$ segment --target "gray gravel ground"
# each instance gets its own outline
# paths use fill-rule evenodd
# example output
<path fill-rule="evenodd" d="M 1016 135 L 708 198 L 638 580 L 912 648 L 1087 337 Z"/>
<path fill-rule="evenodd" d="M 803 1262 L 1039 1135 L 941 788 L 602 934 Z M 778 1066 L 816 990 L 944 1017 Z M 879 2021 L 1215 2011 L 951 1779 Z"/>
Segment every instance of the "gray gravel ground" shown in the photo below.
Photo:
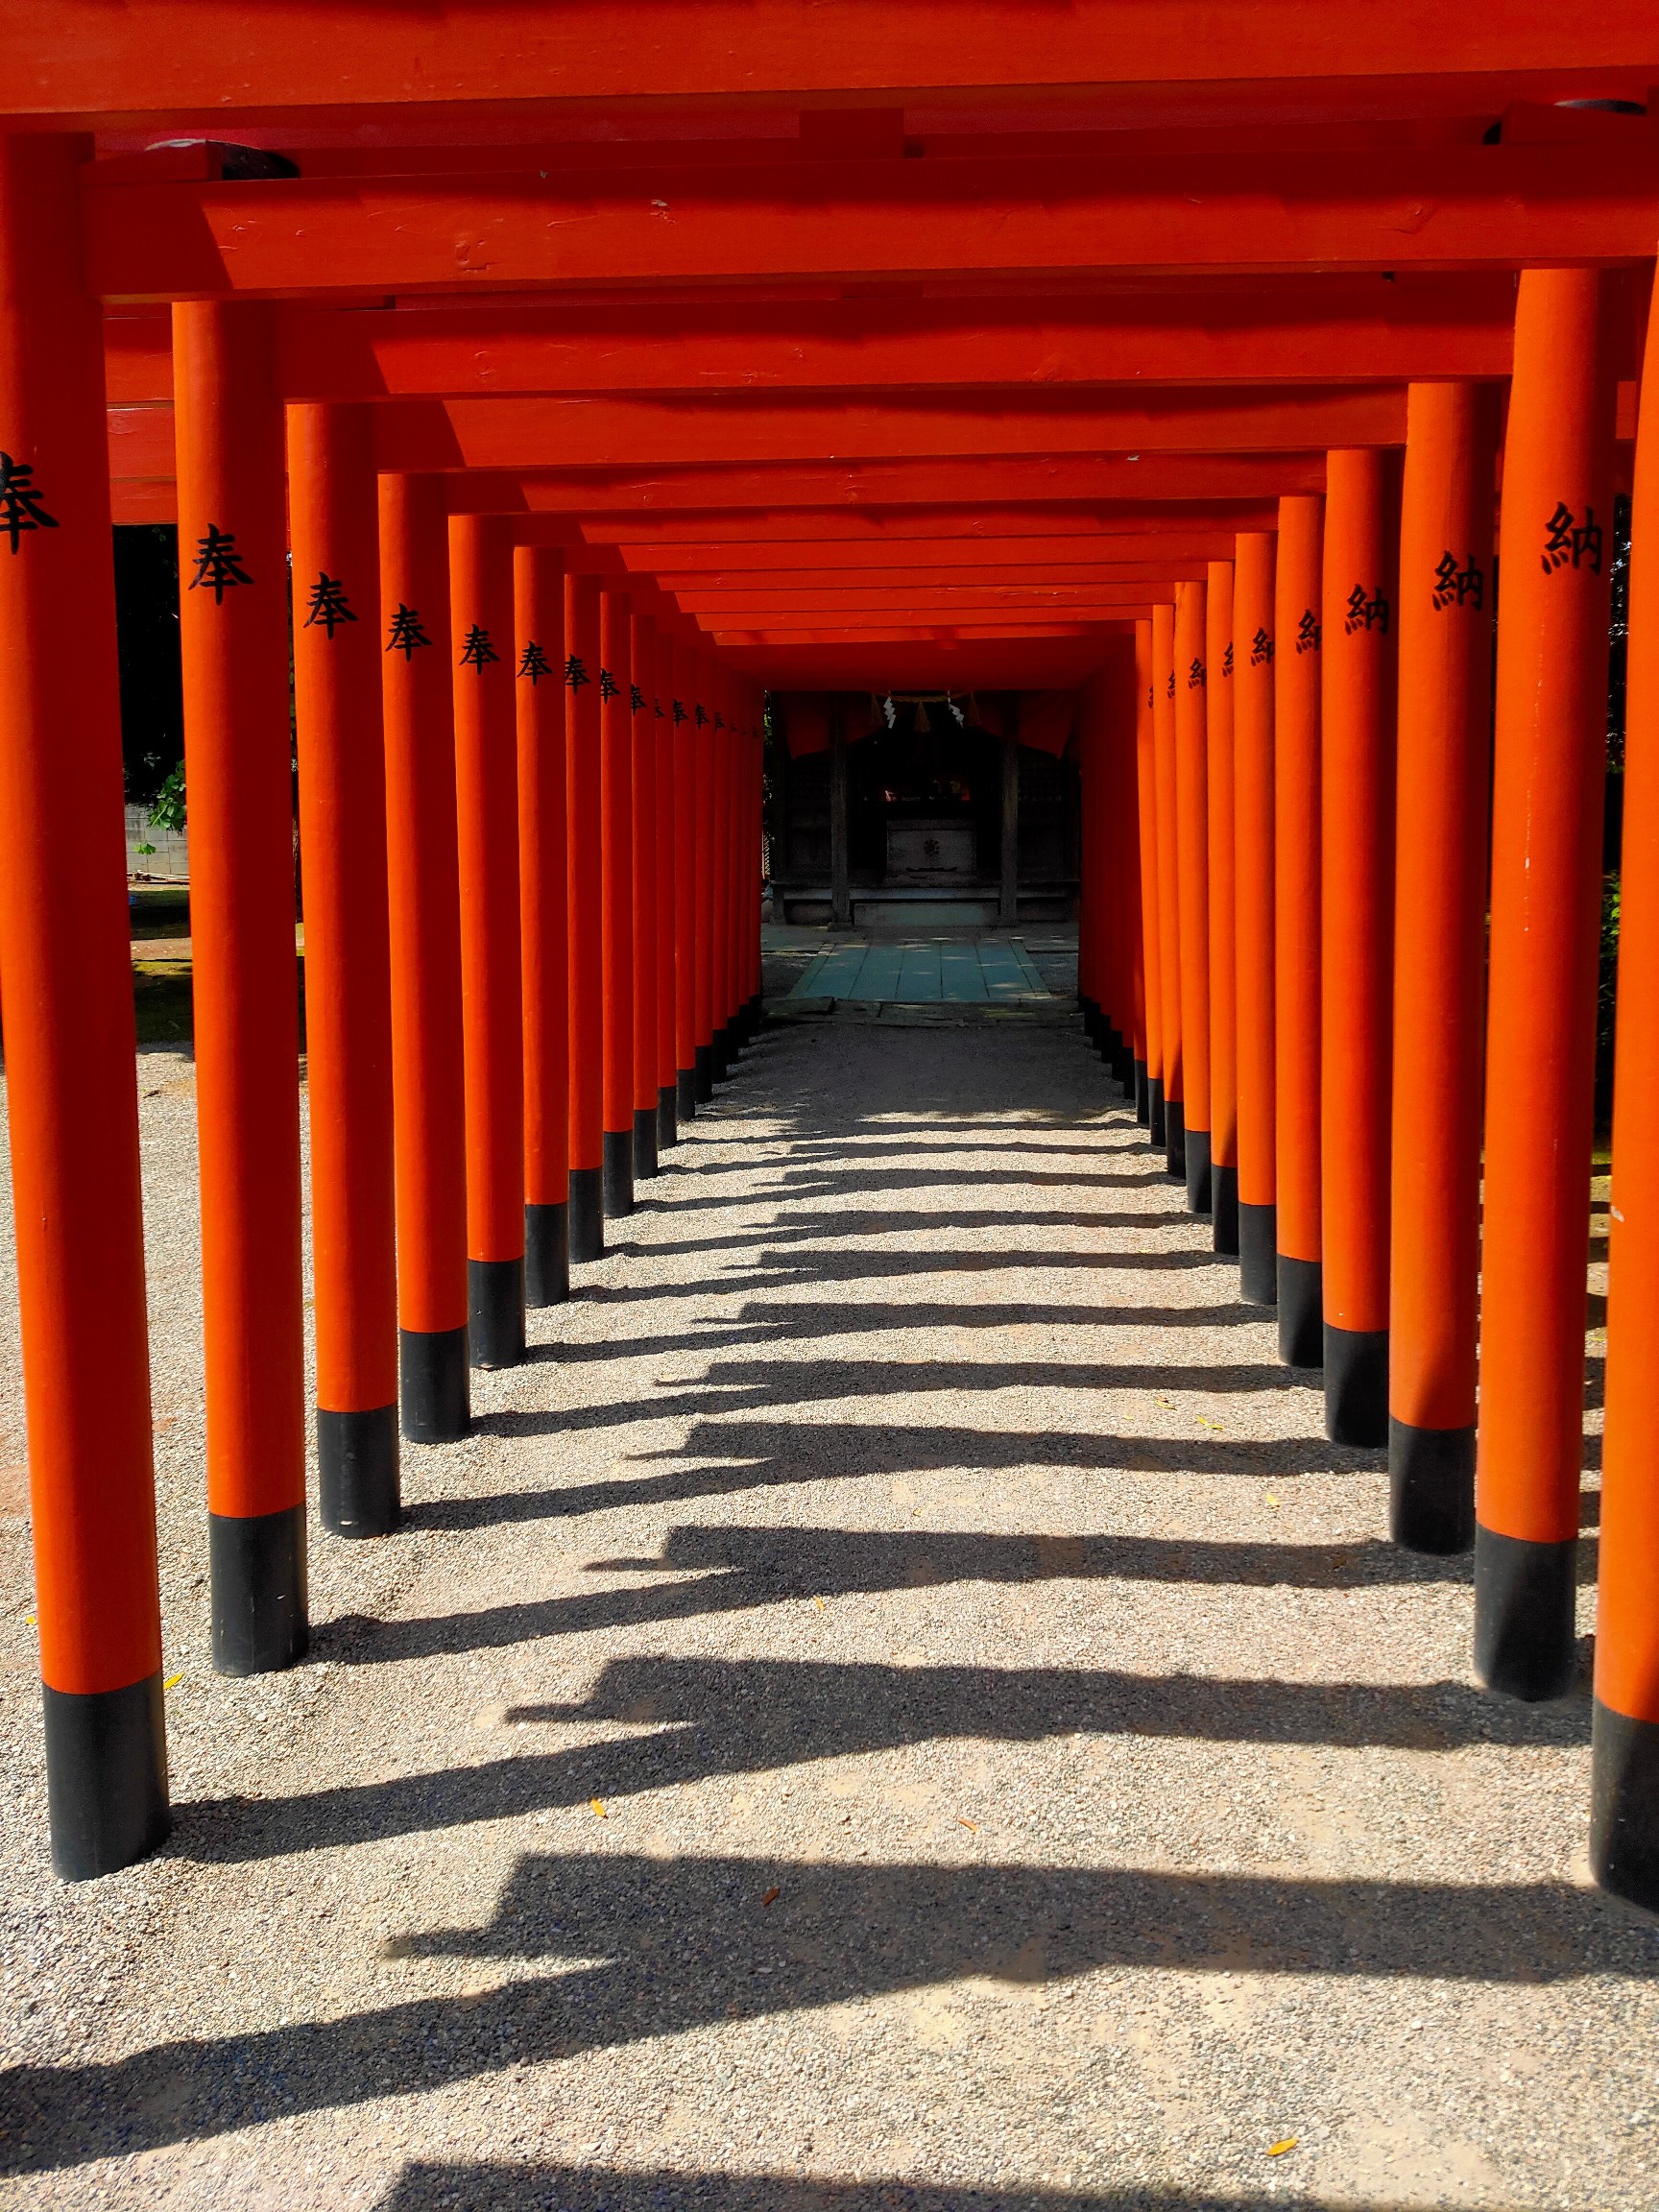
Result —
<path fill-rule="evenodd" d="M 583 2212 L 1095 2212 L 1268 2204 L 1650 2207 L 1659 2194 L 1659 1940 L 1587 1886 L 1587 1703 L 1521 1710 L 1472 1687 L 1467 1571 L 1389 1551 L 1380 1460 L 1326 1444 L 1315 1391 L 1287 1372 L 1076 1032 L 1038 1022 L 920 1027 L 831 1022 L 769 1031 L 566 1308 L 536 1317 L 529 1363 L 477 1382 L 473 1438 L 406 1455 L 407 1527 L 380 1546 L 314 1545 L 315 1659 L 288 1675 L 237 1685 L 207 1669 L 191 1064 L 177 1053 L 141 1056 L 177 1835 L 153 1863 L 72 1889 L 48 1874 L 11 1295 L 0 1297 L 7 1460 L 0 1710 L 5 1750 L 0 2207 L 581 2207 Z"/>

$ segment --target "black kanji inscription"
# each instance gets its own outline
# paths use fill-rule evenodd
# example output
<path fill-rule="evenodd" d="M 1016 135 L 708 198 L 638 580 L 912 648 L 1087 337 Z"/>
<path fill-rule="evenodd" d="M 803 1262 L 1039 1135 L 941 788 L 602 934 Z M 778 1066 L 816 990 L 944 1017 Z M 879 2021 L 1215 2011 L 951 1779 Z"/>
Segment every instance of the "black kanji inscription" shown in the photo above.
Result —
<path fill-rule="evenodd" d="M 1322 627 L 1310 609 L 1305 611 L 1298 625 L 1296 643 L 1297 654 L 1320 650 L 1322 645 Z"/>
<path fill-rule="evenodd" d="M 1585 565 L 1597 575 L 1600 575 L 1603 545 L 1602 528 L 1596 520 L 1593 507 L 1586 507 L 1583 525 L 1578 524 L 1571 509 L 1563 502 L 1558 502 L 1546 526 L 1547 535 L 1542 556 L 1542 566 L 1548 574 L 1569 564 L 1575 569 Z"/>
<path fill-rule="evenodd" d="M 336 628 L 346 622 L 355 622 L 358 618 L 349 606 L 341 580 L 330 578 L 325 570 L 311 589 L 309 605 L 303 627 L 323 626 L 330 640 Z"/>
<path fill-rule="evenodd" d="M 250 584 L 253 581 L 244 567 L 236 551 L 234 533 L 223 532 L 211 523 L 206 535 L 198 541 L 195 572 L 188 589 L 207 588 L 213 589 L 216 605 L 221 604 L 227 589 Z"/>
<path fill-rule="evenodd" d="M 430 644 L 431 640 L 422 629 L 418 611 L 400 603 L 392 620 L 386 652 L 401 651 L 407 661 L 412 659 L 414 650 Z"/>
<path fill-rule="evenodd" d="M 59 527 L 57 519 L 44 509 L 41 493 L 33 484 L 34 465 L 15 462 L 10 454 L 0 451 L 0 529 L 9 534 L 12 554 L 18 552 L 21 534 L 38 529 Z"/>
<path fill-rule="evenodd" d="M 499 657 L 493 645 L 487 629 L 475 623 L 468 631 L 460 662 L 461 666 L 473 665 L 481 670 L 489 663 L 497 661 Z"/>
<path fill-rule="evenodd" d="M 534 641 L 529 641 L 525 645 L 517 673 L 518 678 L 528 677 L 534 688 L 538 684 L 541 675 L 554 673 L 553 667 L 540 645 Z"/>
<path fill-rule="evenodd" d="M 1362 629 L 1368 631 L 1375 627 L 1386 635 L 1389 627 L 1390 606 L 1379 584 L 1368 596 L 1363 586 L 1356 585 L 1349 597 L 1346 609 L 1345 633 L 1351 635 Z"/>

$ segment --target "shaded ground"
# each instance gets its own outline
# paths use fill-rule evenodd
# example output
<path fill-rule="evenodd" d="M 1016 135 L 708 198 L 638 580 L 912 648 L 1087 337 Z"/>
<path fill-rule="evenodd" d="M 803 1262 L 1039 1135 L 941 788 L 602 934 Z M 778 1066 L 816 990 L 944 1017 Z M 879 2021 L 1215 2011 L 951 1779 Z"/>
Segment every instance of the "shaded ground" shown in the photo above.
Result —
<path fill-rule="evenodd" d="M 1232 2205 L 1646 2207 L 1654 2200 L 1659 1939 L 1587 1887 L 1585 1699 L 1526 1711 L 1472 1687 L 1467 1568 L 1391 1551 L 1380 1459 L 1325 1443 L 1316 1394 L 1289 1374 L 1075 1031 L 1043 1025 L 897 1030 L 825 1021 L 770 1031 L 566 1309 L 537 1317 L 531 1361 L 476 1382 L 477 1434 L 406 1458 L 407 1528 L 384 1545 L 315 1544 L 316 1656 L 290 1675 L 232 1685 L 207 1669 L 190 1064 L 165 1052 L 142 1060 L 177 1835 L 151 1865 L 71 1890 L 47 1874 L 24 1527 L 13 1492 L 5 1531 L 0 1719 L 12 1786 L 5 1798 L 0 2206 L 790 2208 L 790 2212 L 1206 2212 Z"/>

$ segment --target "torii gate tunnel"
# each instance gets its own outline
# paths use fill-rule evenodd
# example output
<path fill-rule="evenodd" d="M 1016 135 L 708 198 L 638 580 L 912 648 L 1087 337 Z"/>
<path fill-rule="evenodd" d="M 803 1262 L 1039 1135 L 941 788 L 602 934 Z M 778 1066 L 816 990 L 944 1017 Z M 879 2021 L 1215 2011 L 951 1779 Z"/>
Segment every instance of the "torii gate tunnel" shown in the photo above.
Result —
<path fill-rule="evenodd" d="M 1460 11 L 1407 0 L 1334 14 L 1324 1 L 1011 0 L 675 0 L 452 9 L 345 0 L 204 12 L 181 0 L 11 0 L 0 33 L 0 958 L 54 1862 L 66 1878 L 104 1874 L 153 1849 L 169 1827 L 110 524 L 176 521 L 188 788 L 214 1657 L 232 1675 L 289 1666 L 306 1649 L 306 1430 L 291 762 L 303 860 L 319 1508 L 326 1539 L 376 1539 L 397 1523 L 400 1451 L 466 1432 L 469 1370 L 521 1358 L 527 1307 L 558 1302 L 759 1024 L 763 746 L 870 727 L 873 697 L 974 695 L 1009 734 L 1040 725 L 1081 771 L 1081 1019 L 1251 1302 L 1276 1308 L 1284 1359 L 1322 1373 L 1331 1438 L 1387 1450 L 1396 1542 L 1475 1559 L 1475 1667 L 1495 1695 L 1550 1700 L 1573 1684 L 1612 597 L 1627 537 L 1625 738 L 1592 1858 L 1604 1886 L 1659 1910 L 1659 344 L 1648 325 L 1659 200 L 1659 29 L 1651 5 Z"/>

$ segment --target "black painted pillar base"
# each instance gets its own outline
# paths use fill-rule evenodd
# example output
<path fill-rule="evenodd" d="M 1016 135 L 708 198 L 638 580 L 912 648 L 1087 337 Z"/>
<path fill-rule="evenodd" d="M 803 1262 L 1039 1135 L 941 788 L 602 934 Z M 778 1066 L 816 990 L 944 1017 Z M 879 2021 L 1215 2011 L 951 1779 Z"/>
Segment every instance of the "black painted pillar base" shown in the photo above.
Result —
<path fill-rule="evenodd" d="M 465 1326 L 445 1332 L 399 1332 L 399 1370 L 402 1433 L 408 1440 L 421 1443 L 440 1443 L 457 1440 L 469 1433 L 470 1423 L 468 1332 Z"/>
<path fill-rule="evenodd" d="M 1389 1417 L 1390 1538 L 1404 1549 L 1428 1555 L 1444 1556 L 1468 1551 L 1474 1543 L 1476 1434 L 1475 1426 L 1443 1430 L 1421 1428 Z"/>
<path fill-rule="evenodd" d="M 1659 1724 L 1615 1712 L 1597 1699 L 1593 1705 L 1592 1733 L 1593 1758 L 1590 1858 L 1595 1878 L 1604 1889 L 1650 1912 L 1659 1912 Z"/>
<path fill-rule="evenodd" d="M 1185 1181 L 1187 1157 L 1184 1102 L 1166 1099 L 1164 1103 L 1164 1139 L 1167 1173 L 1178 1180 Z"/>
<path fill-rule="evenodd" d="M 632 1168 L 635 1179 L 652 1179 L 659 1174 L 657 1111 L 655 1107 L 636 1110 L 634 1118 Z"/>
<path fill-rule="evenodd" d="M 1209 1214 L 1212 1206 L 1211 1147 L 1210 1131 L 1187 1128 L 1184 1133 L 1185 1167 L 1189 1211 L 1196 1214 Z"/>
<path fill-rule="evenodd" d="M 525 1299 L 527 1307 L 540 1309 L 567 1301 L 569 1294 L 569 1209 L 566 1203 L 525 1205 Z"/>
<path fill-rule="evenodd" d="M 586 1263 L 599 1261 L 605 1253 L 603 1188 L 603 1170 L 595 1168 L 572 1168 L 569 1173 L 568 1224 L 569 1258 L 573 1263 Z"/>
<path fill-rule="evenodd" d="M 1321 1262 L 1294 1259 L 1279 1253 L 1276 1262 L 1280 1358 L 1286 1363 L 1298 1368 L 1318 1369 L 1324 1357 L 1324 1337 Z"/>
<path fill-rule="evenodd" d="M 1527 1702 L 1546 1702 L 1568 1695 L 1575 1674 L 1575 1611 L 1577 1541 L 1539 1542 L 1508 1536 L 1477 1525 L 1475 1536 L 1475 1669 L 1483 1686 Z"/>
<path fill-rule="evenodd" d="M 1149 1089 L 1147 1126 L 1150 1145 L 1155 1149 L 1162 1149 L 1166 1142 L 1166 1111 L 1163 1093 L 1162 1077 L 1150 1079 Z"/>
<path fill-rule="evenodd" d="M 1324 1366 L 1327 1436 L 1334 1442 L 1358 1448 L 1381 1448 L 1388 1442 L 1388 1331 L 1347 1331 L 1327 1322 L 1324 1327 Z"/>
<path fill-rule="evenodd" d="M 676 1085 L 676 1107 L 677 1122 L 682 1126 L 695 1119 L 698 1095 L 697 1079 L 694 1069 L 682 1068 L 677 1070 Z"/>
<path fill-rule="evenodd" d="M 634 1212 L 634 1137 L 631 1129 L 623 1132 L 605 1131 L 602 1138 L 603 1155 L 603 1204 L 606 1220 L 627 1217 Z"/>
<path fill-rule="evenodd" d="M 96 1878 L 130 1865 L 157 1848 L 171 1829 L 161 1676 L 159 1671 L 129 1686 L 96 1693 L 66 1693 L 42 1684 L 51 1852 L 55 1872 L 68 1882 Z"/>
<path fill-rule="evenodd" d="M 710 1046 L 713 1079 L 717 1083 L 728 1080 L 739 1048 L 729 1022 L 721 1025 L 714 1033 Z"/>
<path fill-rule="evenodd" d="M 1099 1045 L 1098 1008 L 1094 1000 L 1079 994 L 1079 1009 L 1085 1035 L 1092 1044 Z"/>
<path fill-rule="evenodd" d="M 1212 1165 L 1211 1170 L 1211 1196 L 1214 1226 L 1213 1248 L 1218 1255 L 1233 1257 L 1239 1253 L 1238 1173 L 1236 1166 Z"/>
<path fill-rule="evenodd" d="M 470 1364 L 481 1369 L 500 1369 L 521 1363 L 525 1349 L 525 1262 L 521 1257 L 503 1261 L 468 1260 Z"/>
<path fill-rule="evenodd" d="M 223 1674 L 241 1676 L 286 1669 L 302 1658 L 308 1647 L 307 1575 L 305 1508 L 302 1503 L 269 1514 L 245 1517 L 208 1514 L 211 1599 L 211 1647 L 214 1669 Z"/>
<path fill-rule="evenodd" d="M 700 1045 L 695 1047 L 694 1077 L 694 1097 L 697 1104 L 705 1103 L 712 1098 L 714 1076 L 713 1053 L 711 1045 Z"/>
<path fill-rule="evenodd" d="M 317 1409 L 320 1517 L 325 1529 L 348 1538 L 372 1538 L 390 1534 L 401 1515 L 397 1406 L 365 1410 Z"/>
<path fill-rule="evenodd" d="M 1240 1295 L 1247 1301 L 1268 1307 L 1278 1304 L 1278 1261 L 1276 1248 L 1277 1206 L 1239 1202 L 1238 1209 L 1238 1246 L 1240 1263 Z"/>
<path fill-rule="evenodd" d="M 1115 1073 L 1116 1078 L 1126 1098 L 1132 1100 L 1136 1097 L 1137 1078 L 1137 1067 L 1131 1046 L 1126 1041 L 1120 1044 Z"/>
<path fill-rule="evenodd" d="M 659 1087 L 657 1113 L 657 1142 L 659 1152 L 676 1144 L 679 1139 L 676 1087 L 671 1084 Z"/>
<path fill-rule="evenodd" d="M 1149 1123 L 1151 1101 L 1151 1089 L 1145 1061 L 1136 1060 L 1133 1064 L 1134 1099 L 1137 1123 L 1142 1127 Z"/>

